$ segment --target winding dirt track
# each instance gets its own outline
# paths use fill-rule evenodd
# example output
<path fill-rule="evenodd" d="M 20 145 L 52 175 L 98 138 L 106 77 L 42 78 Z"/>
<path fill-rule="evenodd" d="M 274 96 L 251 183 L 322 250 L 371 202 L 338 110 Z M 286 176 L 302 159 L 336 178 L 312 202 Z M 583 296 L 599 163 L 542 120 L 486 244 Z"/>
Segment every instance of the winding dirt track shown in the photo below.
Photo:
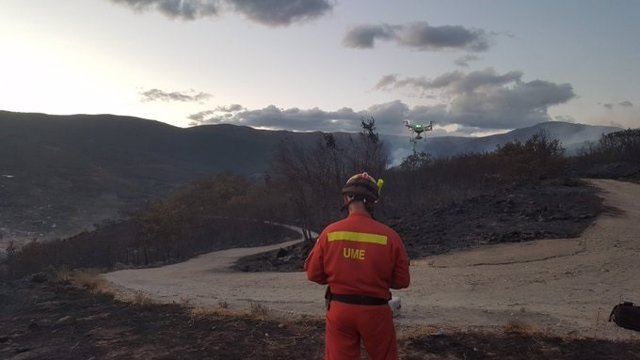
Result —
<path fill-rule="evenodd" d="M 607 321 L 611 308 L 622 300 L 640 303 L 640 185 L 610 180 L 590 180 L 591 184 L 601 188 L 605 205 L 611 208 L 577 239 L 542 240 L 533 242 L 490 246 L 412 261 L 411 267 L 412 283 L 409 289 L 394 292 L 402 301 L 402 313 L 395 322 L 402 327 L 418 324 L 438 326 L 444 330 L 450 328 L 500 328 L 515 322 L 555 334 L 598 337 L 614 339 L 640 338 L 640 334 L 620 328 Z M 228 266 L 240 257 L 293 244 L 297 240 L 273 246 L 227 250 L 206 254 L 182 263 L 157 268 L 118 271 L 102 275 L 125 297 L 141 292 L 159 302 L 178 302 L 211 307 L 227 306 L 231 309 L 248 309 L 254 304 L 260 304 L 274 313 L 293 315 L 323 315 L 323 287 L 307 281 L 304 273 L 240 273 L 229 270 Z"/>

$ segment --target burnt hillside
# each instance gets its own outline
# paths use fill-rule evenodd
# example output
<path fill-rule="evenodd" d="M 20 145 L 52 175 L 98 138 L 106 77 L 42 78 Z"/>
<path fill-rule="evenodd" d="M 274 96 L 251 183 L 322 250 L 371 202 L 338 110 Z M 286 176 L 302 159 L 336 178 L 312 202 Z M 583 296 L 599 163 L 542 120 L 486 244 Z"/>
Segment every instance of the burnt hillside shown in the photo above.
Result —
<path fill-rule="evenodd" d="M 257 176 L 266 170 L 272 153 L 279 143 L 291 138 L 302 143 L 312 143 L 319 133 L 298 134 L 284 131 L 264 131 L 230 125 L 202 126 L 184 129 L 145 119 L 108 115 L 84 115 L 58 116 L 4 112 L 0 112 L 0 240 L 46 238 L 71 235 L 106 219 L 117 217 L 126 209 L 156 198 L 165 196 L 184 184 L 219 173 L 227 172 L 247 176 Z"/>

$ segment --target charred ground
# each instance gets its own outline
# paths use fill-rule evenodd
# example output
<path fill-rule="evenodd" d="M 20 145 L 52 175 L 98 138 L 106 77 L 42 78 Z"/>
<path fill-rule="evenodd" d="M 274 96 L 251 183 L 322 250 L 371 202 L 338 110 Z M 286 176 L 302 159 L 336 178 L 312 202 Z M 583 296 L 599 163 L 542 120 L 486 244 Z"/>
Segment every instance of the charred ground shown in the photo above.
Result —
<path fill-rule="evenodd" d="M 116 300 L 109 294 L 96 294 L 92 287 L 83 288 L 66 280 L 49 280 L 42 275 L 0 286 L 0 358 L 7 359 L 167 359 L 318 359 L 322 357 L 324 334 L 323 323 L 319 318 L 290 322 L 270 318 L 268 313 L 257 311 L 245 314 L 225 314 L 224 310 L 203 312 L 180 305 L 160 305 L 142 302 L 137 304 L 124 303 Z M 598 359 L 638 359 L 640 342 L 613 342 L 595 339 L 561 338 L 539 333 L 513 323 L 497 333 L 443 331 L 430 328 L 399 329 L 399 343 L 401 356 L 405 359 Z"/>
<path fill-rule="evenodd" d="M 439 207 L 410 212 L 399 216 L 387 217 L 384 221 L 401 235 L 411 259 L 446 253 L 458 249 L 490 244 L 576 237 L 593 222 L 596 216 L 605 210 L 595 188 L 591 187 L 580 181 L 565 179 L 558 179 L 551 181 L 523 185 L 512 188 L 503 188 L 458 202 Z M 241 259 L 234 268 L 240 271 L 301 271 L 305 259 L 313 244 L 312 240 L 292 247 Z"/>

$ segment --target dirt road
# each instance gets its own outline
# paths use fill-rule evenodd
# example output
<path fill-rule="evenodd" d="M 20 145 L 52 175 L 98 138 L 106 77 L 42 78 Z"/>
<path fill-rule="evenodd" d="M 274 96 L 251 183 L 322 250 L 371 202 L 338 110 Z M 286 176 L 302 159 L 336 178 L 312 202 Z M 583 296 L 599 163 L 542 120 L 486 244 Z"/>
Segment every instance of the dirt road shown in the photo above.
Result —
<path fill-rule="evenodd" d="M 613 209 L 602 215 L 577 239 L 544 240 L 525 243 L 491 246 L 413 261 L 411 265 L 412 283 L 410 289 L 393 292 L 402 299 L 402 314 L 395 320 L 400 327 L 422 324 L 448 328 L 499 328 L 511 323 L 525 324 L 550 333 L 618 339 L 640 338 L 637 333 L 619 328 L 607 321 L 611 308 L 622 300 L 640 302 L 640 185 L 609 180 L 591 180 L 592 184 L 602 189 L 604 204 Z M 179 302 L 202 306 L 248 309 L 254 304 L 260 304 L 274 313 L 297 315 L 304 314 L 323 315 L 323 287 L 307 282 L 304 273 L 239 273 L 228 270 L 228 266 L 237 258 L 253 253 L 273 249 L 279 245 L 261 248 L 236 249 L 206 254 L 183 263 L 152 269 L 126 270 L 103 275 L 127 296 L 141 292 L 158 302 Z"/>

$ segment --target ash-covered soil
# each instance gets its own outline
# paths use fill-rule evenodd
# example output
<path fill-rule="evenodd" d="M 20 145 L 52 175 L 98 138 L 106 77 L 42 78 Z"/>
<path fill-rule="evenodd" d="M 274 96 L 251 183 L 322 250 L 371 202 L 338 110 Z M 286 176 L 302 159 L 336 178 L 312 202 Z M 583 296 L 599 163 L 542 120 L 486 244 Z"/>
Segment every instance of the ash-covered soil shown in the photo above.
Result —
<path fill-rule="evenodd" d="M 250 314 L 235 316 L 198 313 L 179 305 L 160 305 L 154 304 L 136 305 L 120 302 L 108 295 L 94 295 L 87 291 L 65 282 L 48 282 L 40 283 L 22 281 L 0 286 L 0 359 L 84 359 L 258 359 L 301 358 L 292 354 L 301 351 L 298 345 L 312 358 L 320 358 L 323 345 L 322 323 L 317 321 L 293 323 L 260 320 L 259 315 Z"/>
<path fill-rule="evenodd" d="M 323 321 L 312 318 L 293 322 L 271 319 L 268 313 L 257 311 L 247 314 L 236 315 L 198 312 L 178 305 L 160 305 L 156 304 L 136 305 L 116 301 L 110 295 L 97 295 L 69 283 L 52 281 L 36 282 L 24 280 L 0 285 L 0 358 L 16 360 L 23 359 L 75 360 L 124 359 L 138 360 L 159 359 L 321 359 L 323 354 L 324 338 Z M 399 329 L 398 335 L 401 358 L 410 360 L 425 359 L 530 359 L 534 360 L 575 359 L 638 359 L 640 343 L 631 341 L 616 342 L 586 338 L 564 338 L 546 335 L 517 324 L 512 324 L 497 332 L 459 332 L 426 327 Z"/>
<path fill-rule="evenodd" d="M 580 235 L 604 209 L 596 188 L 592 187 L 581 181 L 570 179 L 558 179 L 550 181 L 501 189 L 446 206 L 401 214 L 387 214 L 388 218 L 381 220 L 400 233 L 408 253 L 412 259 L 441 254 L 454 250 L 491 244 L 532 241 L 530 240 L 573 238 Z M 234 269 L 246 272 L 271 271 L 301 271 L 306 257 L 313 246 L 314 241 L 307 241 L 300 244 L 268 253 L 243 258 L 234 265 Z"/>

